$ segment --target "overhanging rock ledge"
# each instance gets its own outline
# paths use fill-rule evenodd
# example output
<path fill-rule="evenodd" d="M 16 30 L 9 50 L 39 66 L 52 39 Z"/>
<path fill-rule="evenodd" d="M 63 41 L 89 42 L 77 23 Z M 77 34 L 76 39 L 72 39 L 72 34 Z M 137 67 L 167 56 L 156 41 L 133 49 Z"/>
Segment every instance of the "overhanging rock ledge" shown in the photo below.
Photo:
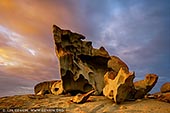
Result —
<path fill-rule="evenodd" d="M 91 41 L 87 41 L 83 35 L 76 33 L 74 33 L 69 30 L 65 30 L 61 29 L 55 25 L 53 25 L 53 32 L 56 49 L 56 54 L 59 60 L 60 66 L 60 71 L 62 83 L 64 91 L 65 92 L 74 93 L 78 91 L 79 92 L 84 92 L 84 93 L 88 92 L 93 89 L 95 90 L 95 95 L 100 95 L 102 92 L 105 85 L 104 82 L 104 76 L 106 72 L 111 71 L 112 71 L 114 76 L 116 76 L 121 68 L 122 68 L 127 71 L 129 71 L 128 66 L 119 58 L 115 56 L 110 56 L 108 52 L 106 51 L 104 47 L 100 47 L 99 49 L 93 48 L 92 43 Z"/>

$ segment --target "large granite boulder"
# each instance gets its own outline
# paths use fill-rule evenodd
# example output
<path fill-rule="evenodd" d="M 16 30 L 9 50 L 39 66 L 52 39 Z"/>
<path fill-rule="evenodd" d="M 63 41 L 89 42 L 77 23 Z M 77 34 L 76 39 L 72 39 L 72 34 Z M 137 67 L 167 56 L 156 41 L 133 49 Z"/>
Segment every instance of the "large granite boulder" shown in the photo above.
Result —
<path fill-rule="evenodd" d="M 60 68 L 60 74 L 64 91 L 64 92 L 75 93 L 83 92 L 84 93 L 91 91 L 93 88 L 95 91 L 94 95 L 100 95 L 104 87 L 104 76 L 107 71 L 111 71 L 115 74 L 113 75 L 116 76 L 121 67 L 125 70 L 128 71 L 128 67 L 127 66 L 122 60 L 117 57 L 113 56 L 110 56 L 103 46 L 98 49 L 94 48 L 93 49 L 92 43 L 91 41 L 87 41 L 83 35 L 76 33 L 74 33 L 69 30 L 65 30 L 61 29 L 55 25 L 53 25 L 53 30 L 54 38 L 56 49 L 56 54 L 59 60 Z"/>

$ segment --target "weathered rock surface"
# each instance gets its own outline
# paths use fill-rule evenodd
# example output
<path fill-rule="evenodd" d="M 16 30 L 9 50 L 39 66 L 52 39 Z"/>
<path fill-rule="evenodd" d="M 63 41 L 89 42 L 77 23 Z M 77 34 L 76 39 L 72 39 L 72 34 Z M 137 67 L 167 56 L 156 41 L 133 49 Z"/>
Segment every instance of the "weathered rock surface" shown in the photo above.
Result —
<path fill-rule="evenodd" d="M 51 93 L 55 95 L 59 95 L 63 93 L 64 93 L 63 86 L 62 85 L 62 81 L 61 80 L 57 80 L 57 81 L 53 83 L 51 89 Z"/>
<path fill-rule="evenodd" d="M 85 103 L 90 96 L 96 91 L 93 90 L 91 91 L 87 92 L 89 93 L 84 94 L 80 94 L 80 93 L 75 96 L 70 100 L 73 102 L 79 104 Z"/>
<path fill-rule="evenodd" d="M 6 97 L 0 97 L 0 112 L 3 113 L 170 113 L 170 104 L 152 99 L 142 99 L 139 101 L 127 101 L 123 103 L 120 105 L 113 103 L 113 101 L 103 96 L 90 96 L 86 102 L 82 104 L 76 104 L 72 102 L 70 102 L 70 99 L 74 97 L 72 96 L 58 95 L 46 94 L 48 95 L 34 95 L 31 94 L 27 95 L 22 95 Z M 16 112 L 20 110 L 23 112 Z M 57 112 L 52 112 L 55 110 Z"/>
<path fill-rule="evenodd" d="M 93 49 L 92 42 L 85 40 L 84 41 L 85 37 L 81 35 L 76 33 L 72 33 L 71 31 L 61 29 L 55 25 L 54 24 L 53 29 L 54 39 L 56 47 L 56 53 L 60 63 L 60 70 L 62 83 L 64 91 L 67 92 L 71 93 L 76 92 L 80 92 L 85 93 L 91 91 L 93 88 L 95 91 L 94 95 L 100 95 L 103 89 L 104 85 L 104 77 L 105 73 L 109 70 L 113 71 L 115 75 L 113 76 L 116 76 L 118 72 L 121 67 L 126 70 L 128 70 L 128 68 L 126 64 L 121 60 L 117 57 L 113 56 L 110 56 L 103 46 L 98 49 L 94 48 Z"/>
<path fill-rule="evenodd" d="M 160 91 L 163 93 L 170 92 L 170 82 L 167 82 L 165 83 L 161 86 Z"/>
<path fill-rule="evenodd" d="M 103 89 L 103 94 L 107 97 L 113 100 L 117 103 L 119 104 L 125 100 L 132 99 L 134 95 L 136 90 L 135 90 L 133 82 L 134 76 L 135 78 L 134 72 L 128 72 L 127 70 L 120 68 L 119 72 L 115 78 L 113 77 L 112 73 L 107 72 L 104 77 L 105 83 L 105 87 Z"/>
<path fill-rule="evenodd" d="M 157 100 L 165 102 L 170 103 L 170 92 L 163 93 L 161 92 L 157 92 L 157 93 L 146 95 L 145 98 L 153 99 L 157 99 Z"/>
<path fill-rule="evenodd" d="M 169 90 L 170 86 L 169 87 L 170 83 L 170 82 L 167 82 L 163 84 L 160 89 L 161 92 L 159 92 L 152 94 L 146 97 L 151 98 L 153 98 L 158 100 L 161 101 L 165 102 L 170 103 L 170 88 Z"/>
<path fill-rule="evenodd" d="M 157 99 L 164 102 L 170 103 L 170 92 L 166 93 L 168 92 L 164 93 L 162 93 Z"/>
<path fill-rule="evenodd" d="M 134 72 L 129 72 L 128 66 L 119 58 L 115 56 L 110 56 L 103 46 L 98 49 L 92 47 L 92 42 L 85 40 L 84 36 L 80 34 L 71 32 L 70 30 L 65 30 L 61 29 L 55 25 L 53 25 L 53 30 L 55 45 L 56 54 L 59 60 L 60 68 L 60 73 L 61 81 L 48 81 L 37 84 L 34 89 L 36 95 L 40 95 L 51 94 L 58 95 L 64 93 L 66 94 L 77 95 L 71 100 L 75 103 L 82 103 L 86 101 L 91 94 L 97 95 L 101 95 L 103 93 L 107 97 L 113 100 L 117 104 L 121 103 L 126 100 L 133 99 L 143 98 L 153 87 L 157 83 L 158 76 L 154 74 L 150 74 L 146 75 L 145 79 L 137 82 L 133 83 L 133 80 L 135 76 Z M 84 94 L 78 94 L 82 92 Z"/>
<path fill-rule="evenodd" d="M 138 81 L 134 82 L 135 90 L 136 88 L 136 93 L 134 98 L 136 99 L 143 98 L 155 85 L 157 83 L 158 77 L 156 74 L 148 74 L 144 77 L 146 78 L 143 80 Z"/>
<path fill-rule="evenodd" d="M 62 81 L 60 80 L 54 80 L 52 81 L 46 81 L 39 83 L 36 85 L 35 84 L 34 91 L 37 96 L 38 95 L 53 94 L 58 95 L 63 93 Z"/>
<path fill-rule="evenodd" d="M 115 73 L 116 71 L 116 75 L 117 75 L 121 67 L 125 72 L 128 72 L 129 70 L 128 66 L 119 58 L 115 56 L 111 56 L 110 58 L 112 59 L 109 59 L 108 64 L 108 68 L 112 68 L 110 69 L 114 70 Z"/>

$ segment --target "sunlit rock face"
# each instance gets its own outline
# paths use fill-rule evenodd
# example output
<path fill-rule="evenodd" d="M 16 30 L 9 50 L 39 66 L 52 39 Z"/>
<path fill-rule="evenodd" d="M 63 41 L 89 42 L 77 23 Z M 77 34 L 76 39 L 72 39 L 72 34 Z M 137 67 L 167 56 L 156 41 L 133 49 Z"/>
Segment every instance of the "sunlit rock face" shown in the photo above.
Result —
<path fill-rule="evenodd" d="M 113 56 L 110 56 L 103 46 L 98 49 L 94 48 L 93 49 L 92 42 L 90 41 L 84 40 L 85 38 L 83 35 L 71 32 L 70 30 L 65 30 L 61 29 L 55 25 L 53 25 L 53 31 L 56 49 L 56 54 L 59 60 L 60 64 L 60 71 L 62 82 L 63 88 L 65 92 L 69 92 L 72 93 L 77 91 L 79 92 L 83 92 L 85 93 L 93 89 L 96 90 L 94 94 L 99 95 L 100 95 L 104 87 L 104 76 L 107 71 L 111 71 L 113 72 L 113 76 L 116 76 L 118 72 L 121 67 L 126 70 L 128 71 L 128 68 L 126 64 L 121 60 L 117 57 Z"/>
<path fill-rule="evenodd" d="M 161 86 L 160 91 L 163 93 L 170 92 L 170 82 L 167 82 L 165 83 Z"/>
<path fill-rule="evenodd" d="M 128 67 L 121 59 L 116 56 L 110 56 L 103 46 L 98 49 L 92 47 L 92 42 L 85 40 L 84 36 L 80 34 L 71 32 L 70 30 L 65 30 L 61 29 L 54 24 L 53 29 L 54 38 L 56 49 L 56 54 L 59 60 L 60 64 L 60 73 L 62 84 L 64 94 L 65 93 L 77 94 L 78 93 L 86 93 L 94 89 L 94 95 L 99 95 L 103 93 L 105 96 L 113 100 L 118 104 L 126 100 L 133 99 L 143 98 L 154 86 L 157 82 L 158 76 L 154 74 L 147 74 L 144 80 L 136 81 L 138 82 L 132 83 L 135 76 L 135 72 L 130 72 Z"/>
<path fill-rule="evenodd" d="M 134 72 L 129 72 L 125 70 L 122 68 L 121 68 L 118 73 L 116 77 L 113 77 L 112 72 L 107 72 L 104 77 L 105 87 L 103 89 L 103 94 L 110 99 L 114 100 L 115 103 L 119 104 L 124 101 L 126 100 L 133 99 L 134 96 L 136 92 L 133 82 L 133 80 L 135 77 L 135 76 Z"/>
<path fill-rule="evenodd" d="M 54 80 L 52 81 L 47 81 L 41 82 L 35 85 L 34 90 L 34 91 L 36 95 L 40 95 L 51 94 L 58 95 L 63 93 L 62 81 L 60 80 Z"/>
<path fill-rule="evenodd" d="M 155 74 L 148 74 L 146 75 L 144 80 L 140 80 L 133 83 L 133 79 L 135 78 L 135 73 L 133 72 L 129 72 L 125 69 L 121 68 L 116 76 L 113 76 L 113 72 L 107 72 L 104 77 L 105 87 L 103 89 L 103 94 L 110 99 L 114 100 L 117 104 L 119 104 L 126 100 L 128 100 L 144 98 L 144 97 L 155 85 L 158 79 L 158 76 Z"/>
<path fill-rule="evenodd" d="M 157 94 L 156 93 L 156 97 L 158 100 L 170 103 L 170 82 L 167 82 L 163 84 L 160 89 L 161 92 Z"/>

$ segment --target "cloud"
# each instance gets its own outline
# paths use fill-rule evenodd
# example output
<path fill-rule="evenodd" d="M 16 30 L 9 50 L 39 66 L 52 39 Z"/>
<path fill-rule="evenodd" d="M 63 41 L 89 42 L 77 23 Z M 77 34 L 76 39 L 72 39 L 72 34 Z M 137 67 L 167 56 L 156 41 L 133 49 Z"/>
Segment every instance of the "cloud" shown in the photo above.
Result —
<path fill-rule="evenodd" d="M 123 2 L 114 0 L 113 2 L 109 1 L 109 4 L 103 4 L 101 7 L 93 8 L 93 13 L 97 12 L 104 8 L 104 5 L 109 6 L 105 10 L 101 10 L 105 12 L 93 17 L 96 18 L 96 22 L 99 25 L 93 25 L 99 27 L 95 29 L 98 33 L 94 39 L 95 45 L 96 47 L 103 46 L 108 50 L 111 55 L 117 55 L 126 62 L 130 69 L 136 72 L 136 79 L 134 80 L 139 80 L 144 79 L 144 75 L 147 73 L 154 73 L 158 74 L 159 78 L 158 84 L 155 88 L 155 91 L 158 91 L 158 89 L 163 82 L 169 81 L 169 76 L 168 78 L 170 63 L 170 52 L 168 48 L 170 48 L 169 41 L 170 43 L 170 34 L 168 31 L 170 27 L 170 15 L 169 17 L 170 10 L 169 1 L 136 1 L 136 2 L 132 0 L 128 1 L 123 1 Z M 98 16 L 105 17 L 105 21 L 100 21 L 97 18 Z M 91 31 L 95 33 L 97 32 Z M 100 2 L 99 5 L 100 6 Z"/>
<path fill-rule="evenodd" d="M 1 94 L 0 92 L 0 97 L 9 95 L 13 95 L 26 94 L 25 92 L 27 92 L 27 94 L 33 93 L 33 89 L 32 85 L 35 85 L 36 84 L 36 80 L 32 81 L 31 80 L 32 84 L 31 85 L 29 80 L 26 80 L 23 78 L 16 77 L 9 74 L 10 73 L 2 72 L 0 71 L 1 76 L 0 77 L 0 90 Z M 23 88 L 27 88 L 28 89 L 23 89 Z M 20 92 L 18 93 L 15 92 Z"/>
<path fill-rule="evenodd" d="M 13 94 L 20 91 L 23 92 L 27 90 L 21 90 L 20 86 L 22 86 L 25 84 L 16 85 L 15 82 L 21 82 L 20 78 L 24 81 L 28 81 L 29 86 L 34 87 L 33 81 L 40 82 L 47 80 L 58 79 L 59 77 L 58 61 L 55 55 L 54 46 L 52 35 L 51 28 L 54 23 L 65 23 L 68 19 L 64 20 L 64 15 L 72 16 L 70 12 L 69 14 L 69 10 L 62 7 L 58 4 L 57 10 L 50 2 L 46 5 L 46 1 L 39 3 L 40 2 L 18 1 L 4 1 L 0 3 L 0 11 L 1 15 L 0 22 L 0 54 L 1 52 L 0 61 L 0 77 L 4 77 L 9 75 L 7 78 L 1 79 L 3 85 L 6 83 L 2 81 L 8 81 L 8 84 L 4 87 L 9 87 L 9 89 L 13 89 Z M 8 94 L 12 92 L 3 92 Z M 8 77 L 11 78 L 9 81 Z M 51 10 L 51 12 L 48 11 Z M 11 79 L 16 78 L 17 79 Z"/>
<path fill-rule="evenodd" d="M 2 26 L 0 26 L 1 41 L 5 43 L 1 45 L 0 53 L 1 53 L 0 59 L 0 63 L 1 71 L 6 72 L 14 76 L 21 77 L 27 79 L 34 80 L 39 80 L 51 78 L 59 77 L 59 75 L 57 75 L 58 71 L 57 66 L 57 60 L 54 54 L 55 53 L 51 51 L 47 52 L 49 50 L 45 49 L 44 51 L 42 46 L 41 48 L 42 45 L 38 43 L 36 43 L 36 46 L 32 44 L 32 40 L 27 39 L 27 37 L 22 36 L 15 32 L 9 29 Z M 48 55 L 45 54 L 48 53 Z"/>
<path fill-rule="evenodd" d="M 102 44 L 104 41 L 105 46 L 111 51 L 111 50 L 117 54 L 122 56 L 126 55 L 126 56 L 137 53 L 146 54 L 143 52 L 136 52 L 145 48 L 149 45 L 150 46 L 149 53 L 153 53 L 154 51 L 152 50 L 158 50 L 162 52 L 163 49 L 164 51 L 166 47 L 169 47 L 169 44 L 165 42 L 169 42 L 169 34 L 167 31 L 169 27 L 168 23 L 170 23 L 168 20 L 169 16 L 166 15 L 168 11 L 167 10 L 169 7 L 165 4 L 167 3 L 157 4 L 160 2 L 153 3 L 153 2 L 128 2 L 123 3 L 119 2 L 119 7 L 116 7 L 112 9 L 112 16 L 105 24 L 103 29 L 104 29 L 101 33 L 102 38 L 101 36 Z M 163 46 L 162 47 L 159 43 L 156 47 L 154 44 L 156 40 L 160 40 L 159 42 L 161 41 Z M 155 4 L 150 7 L 151 3 Z M 99 39 L 99 43 L 101 43 L 100 41 Z M 152 48 L 156 48 L 156 49 L 152 49 Z"/>

